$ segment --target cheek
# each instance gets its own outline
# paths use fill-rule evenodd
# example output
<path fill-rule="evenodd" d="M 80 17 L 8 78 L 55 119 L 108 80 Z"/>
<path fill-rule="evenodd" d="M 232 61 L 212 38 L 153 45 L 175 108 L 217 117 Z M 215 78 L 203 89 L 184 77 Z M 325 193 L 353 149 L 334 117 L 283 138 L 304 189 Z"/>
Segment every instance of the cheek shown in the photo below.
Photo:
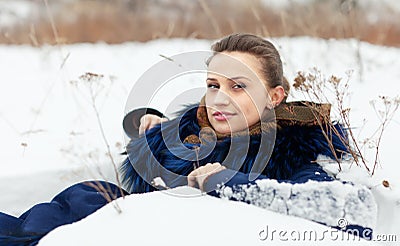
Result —
<path fill-rule="evenodd" d="M 235 102 L 237 110 L 237 111 L 241 113 L 241 117 L 243 118 L 243 117 L 247 119 L 248 120 L 250 120 L 250 118 L 254 118 L 257 113 L 257 108 L 254 103 L 248 96 L 241 98 L 237 98 L 237 100 Z"/>
<path fill-rule="evenodd" d="M 211 101 L 212 103 L 212 97 L 208 96 L 206 96 L 205 101 L 207 115 L 210 116 L 211 110 L 212 110 L 212 106 Z"/>
<path fill-rule="evenodd" d="M 263 113 L 266 107 L 267 107 L 267 103 L 265 97 L 260 96 L 258 97 L 249 98 L 245 101 L 243 101 L 241 109 L 242 109 L 243 114 L 246 118 L 248 121 L 252 121 L 254 124 L 254 121 L 258 121 Z"/>
<path fill-rule="evenodd" d="M 213 106 L 217 96 L 217 92 L 215 91 L 214 91 L 207 89 L 205 95 L 205 105 L 208 106 Z"/>

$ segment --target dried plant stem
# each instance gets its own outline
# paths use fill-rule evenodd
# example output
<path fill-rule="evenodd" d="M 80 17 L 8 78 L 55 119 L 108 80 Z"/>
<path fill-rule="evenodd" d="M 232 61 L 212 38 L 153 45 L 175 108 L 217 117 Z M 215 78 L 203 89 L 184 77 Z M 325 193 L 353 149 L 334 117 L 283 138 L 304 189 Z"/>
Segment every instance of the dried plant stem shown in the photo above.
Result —
<path fill-rule="evenodd" d="M 351 73 L 347 72 L 347 78 L 346 82 L 341 82 L 342 79 L 332 76 L 328 79 L 326 79 L 322 76 L 321 72 L 314 68 L 313 72 L 306 74 L 302 72 L 298 72 L 298 74 L 293 85 L 295 89 L 302 91 L 304 96 L 308 97 L 310 101 L 316 101 L 319 103 L 325 103 L 330 101 L 327 96 L 327 92 L 333 93 L 334 102 L 330 104 L 337 106 L 339 120 L 346 130 L 348 136 L 344 136 L 335 126 L 333 122 L 327 119 L 325 120 L 327 125 L 324 125 L 321 121 L 321 115 L 317 115 L 318 110 L 312 103 L 307 104 L 311 109 L 321 128 L 323 134 L 335 158 L 339 165 L 339 170 L 341 170 L 340 162 L 333 145 L 333 134 L 338 137 L 341 142 L 347 149 L 347 153 L 351 155 L 355 163 L 360 166 L 361 162 L 370 175 L 374 175 L 376 168 L 379 163 L 379 154 L 382 137 L 388 123 L 393 120 L 394 115 L 400 104 L 400 98 L 397 97 L 393 99 L 383 96 L 379 96 L 384 106 L 384 110 L 378 110 L 373 103 L 374 109 L 381 121 L 380 125 L 371 138 L 378 134 L 377 140 L 375 143 L 375 156 L 374 165 L 371 174 L 371 169 L 368 167 L 367 162 L 351 126 L 349 114 L 350 112 L 350 108 L 346 108 L 344 104 L 349 88 L 349 81 Z"/>
<path fill-rule="evenodd" d="M 200 4 L 206 15 L 207 15 L 211 22 L 213 26 L 215 31 L 218 36 L 222 36 L 222 33 L 220 28 L 216 19 L 212 14 L 211 10 L 208 6 L 204 0 L 198 0 Z"/>
<path fill-rule="evenodd" d="M 52 30 L 55 40 L 56 44 L 60 44 L 60 40 L 57 28 L 56 27 L 54 19 L 52 15 L 48 4 L 48 0 L 43 0 L 46 7 L 46 12 L 48 16 L 51 26 Z"/>
<path fill-rule="evenodd" d="M 358 158 L 358 157 L 361 158 L 361 161 L 369 173 L 370 171 L 370 170 L 363 156 L 353 132 L 351 127 L 348 115 L 345 113 L 343 108 L 340 108 L 341 114 L 341 119 L 343 120 L 346 127 L 350 136 L 352 142 L 354 146 L 355 149 L 356 147 L 356 152 L 352 151 L 350 151 L 350 152 L 353 157 L 353 158 L 357 165 L 359 165 Z"/>
<path fill-rule="evenodd" d="M 112 163 L 115 174 L 116 180 L 121 193 L 124 199 L 124 196 L 125 198 L 123 191 L 121 187 L 122 187 L 119 177 L 118 173 L 117 166 L 113 157 L 111 153 L 110 146 L 106 137 L 102 122 L 100 118 L 99 112 L 98 112 L 95 101 L 96 95 L 94 94 L 92 89 L 90 89 L 91 98 L 92 104 L 93 109 L 96 115 L 97 121 L 102 137 L 107 149 L 107 154 L 109 157 Z"/>
<path fill-rule="evenodd" d="M 36 132 L 32 129 L 34 129 L 40 113 L 44 107 L 47 101 L 50 96 L 50 94 L 57 82 L 57 80 L 53 80 L 53 81 L 48 89 L 45 94 L 37 110 L 33 120 L 31 123 L 28 131 L 26 131 L 26 137 L 29 137 L 30 134 Z M 48 5 L 48 1 L 47 0 L 43 0 L 46 7 L 47 14 L 49 18 L 57 45 L 59 45 L 59 39 L 58 34 L 50 9 Z M 65 58 L 64 58 L 60 67 L 60 69 L 62 69 L 66 62 L 69 56 L 69 52 Z M 57 46 L 60 50 L 61 56 L 62 56 L 61 46 Z M 32 26 L 33 34 L 36 35 L 34 29 Z M 38 42 L 36 38 L 31 41 L 36 42 Z M 25 149 L 27 145 L 25 143 L 24 147 Z M 30 38 L 35 37 L 34 35 Z"/>
<path fill-rule="evenodd" d="M 394 100 L 387 99 L 389 98 L 382 96 L 380 98 L 382 99 L 385 107 L 385 109 L 382 113 L 381 118 L 381 124 L 380 129 L 377 130 L 379 133 L 376 144 L 375 149 L 376 149 L 375 158 L 372 174 L 373 175 L 379 163 L 379 150 L 384 131 L 386 130 L 387 125 L 393 118 L 395 114 L 395 113 L 398 109 L 400 102 L 399 98 L 395 98 Z M 379 117 L 379 113 L 374 104 L 373 106 Z"/>
<path fill-rule="evenodd" d="M 336 162 L 338 163 L 339 171 L 343 170 L 342 169 L 340 161 L 340 158 L 337 156 L 336 151 L 336 150 L 333 145 L 332 136 L 332 129 L 336 130 L 332 123 L 330 122 L 328 122 L 328 124 L 323 125 L 323 121 L 322 123 L 320 116 L 322 115 L 317 115 L 317 113 L 313 111 L 316 109 L 312 107 L 312 106 L 308 104 L 306 105 L 312 109 L 313 110 L 311 110 L 321 129 L 321 131 L 327 141 L 329 147 L 331 151 L 334 156 Z M 326 128 L 329 128 L 329 133 L 327 132 Z M 338 136 L 342 136 L 336 132 L 334 133 L 338 135 Z"/>
<path fill-rule="evenodd" d="M 344 104 L 345 96 L 349 86 L 350 72 L 344 85 L 344 89 L 340 90 L 339 84 L 341 83 L 341 79 L 331 75 L 331 83 L 333 87 L 339 112 L 340 118 L 343 122 L 345 126 L 350 137 L 351 141 L 354 146 L 356 150 L 354 151 L 349 142 L 341 140 L 343 144 L 347 147 L 349 152 L 352 156 L 357 165 L 359 165 L 358 158 L 361 158 L 361 161 L 368 172 L 370 172 L 370 168 L 368 166 L 359 146 L 356 138 L 355 137 L 351 126 L 349 114 L 350 109 L 345 107 Z"/>
<path fill-rule="evenodd" d="M 94 184 L 91 182 L 84 183 L 91 187 L 95 189 L 100 192 L 101 192 L 102 196 L 106 199 L 107 202 L 112 204 L 116 211 L 120 214 L 122 213 L 122 209 L 120 207 L 117 202 L 113 202 L 117 197 L 114 193 L 113 195 L 111 188 L 109 184 L 107 182 L 106 185 L 108 187 L 104 187 L 102 183 L 96 180 L 92 182 L 96 183 Z M 121 189 L 121 194 L 124 198 L 124 194 Z"/>
<path fill-rule="evenodd" d="M 91 73 L 87 73 L 80 76 L 79 79 L 84 82 L 87 87 L 90 94 L 90 103 L 96 116 L 97 121 L 103 141 L 105 145 L 107 150 L 107 154 L 110 159 L 113 166 L 114 171 L 118 188 L 120 193 L 123 198 L 125 198 L 125 194 L 122 188 L 121 182 L 119 177 L 116 163 L 111 153 L 110 145 L 109 145 L 100 116 L 99 112 L 96 105 L 96 99 L 100 91 L 101 87 L 96 88 L 100 90 L 95 90 L 94 86 L 101 86 L 101 84 L 99 83 L 104 76 L 99 74 Z M 98 190 L 104 193 L 104 197 L 108 202 L 113 202 L 113 206 L 120 214 L 122 211 L 116 202 L 112 201 L 117 197 L 115 194 L 111 198 L 111 192 L 106 192 L 111 190 L 107 182 L 108 189 L 107 191 L 99 181 L 94 182 L 100 187 L 97 187 Z"/>
<path fill-rule="evenodd" d="M 350 76 L 348 73 L 347 80 L 343 87 L 340 79 L 333 76 L 328 80 L 326 80 L 322 77 L 320 72 L 314 69 L 315 73 L 309 73 L 307 76 L 300 72 L 299 72 L 297 78 L 296 76 L 294 87 L 300 90 L 313 101 L 313 98 L 320 102 L 328 102 L 324 89 L 328 89 L 327 85 L 334 87 L 332 91 L 335 95 L 335 103 L 338 107 L 340 120 L 347 129 L 348 138 L 343 138 L 333 124 L 329 124 L 330 128 L 329 135 L 325 127 L 320 124 L 322 131 L 331 148 L 332 139 L 328 138 L 332 130 L 339 137 L 343 144 L 347 147 L 355 162 L 358 166 L 362 162 L 367 171 L 373 175 L 379 163 L 379 154 L 382 137 L 387 125 L 393 118 L 394 114 L 397 110 L 400 103 L 399 97 L 391 101 L 386 97 L 379 97 L 382 99 L 385 106 L 385 111 L 378 111 L 375 109 L 379 118 L 381 118 L 381 124 L 372 136 L 378 135 L 375 145 L 375 158 L 372 173 L 362 152 L 351 126 L 349 114 L 350 108 L 345 108 L 344 105 L 345 96 L 348 91 L 348 84 Z M 359 75 L 361 82 L 363 78 L 363 67 L 361 53 L 361 44 L 358 39 L 356 50 L 356 56 L 359 66 Z M 352 36 L 356 36 L 354 32 Z"/>
<path fill-rule="evenodd" d="M 378 139 L 377 143 L 375 149 L 376 147 L 375 159 L 373 168 L 372 172 L 372 176 L 375 172 L 376 168 L 378 164 L 379 156 L 379 150 L 380 144 L 385 128 L 386 127 L 382 126 Z"/>
<path fill-rule="evenodd" d="M 200 147 L 196 146 L 194 148 L 193 146 L 194 153 L 195 151 L 196 158 L 196 162 L 193 162 L 193 164 L 194 170 L 200 167 L 199 158 L 199 148 Z"/>

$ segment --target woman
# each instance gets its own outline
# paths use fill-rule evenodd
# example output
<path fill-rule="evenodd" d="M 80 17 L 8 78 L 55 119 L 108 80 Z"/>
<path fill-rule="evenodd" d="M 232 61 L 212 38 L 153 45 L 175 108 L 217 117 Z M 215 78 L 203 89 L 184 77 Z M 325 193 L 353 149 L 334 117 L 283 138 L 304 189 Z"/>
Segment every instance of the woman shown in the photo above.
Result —
<path fill-rule="evenodd" d="M 128 157 L 121 167 L 124 185 L 130 193 L 137 193 L 153 191 L 162 188 L 151 185 L 153 178 L 161 177 L 168 188 L 184 185 L 197 187 L 211 195 L 225 197 L 258 205 L 272 210 L 302 217 L 337 228 L 353 230 L 362 237 L 371 238 L 376 214 L 376 205 L 371 193 L 367 188 L 342 184 L 337 181 L 315 186 L 314 181 L 334 181 L 315 161 L 320 154 L 334 159 L 340 157 L 348 150 L 343 143 L 345 135 L 339 124 L 334 126 L 340 135 L 334 134 L 326 128 L 330 123 L 330 105 L 316 104 L 308 102 L 286 102 L 289 86 L 283 75 L 279 53 L 271 43 L 257 36 L 246 34 L 235 34 L 224 38 L 211 47 L 215 54 L 208 60 L 207 91 L 199 105 L 188 106 L 175 120 L 167 121 L 159 111 L 152 109 L 140 109 L 129 113 L 124 120 L 124 129 L 132 139 L 127 148 Z M 344 201 L 337 202 L 340 198 L 333 195 L 340 185 L 350 193 L 343 194 Z M 356 214 L 360 215 L 348 219 L 349 225 L 337 225 L 346 215 Z M 310 186 L 315 198 L 298 191 Z M 287 184 L 300 184 L 308 182 L 302 186 L 287 186 Z M 285 183 L 280 185 L 270 179 Z M 174 131 L 179 128 L 178 134 Z"/>
<path fill-rule="evenodd" d="M 124 118 L 124 130 L 132 138 L 127 147 L 128 158 L 121 165 L 121 172 L 124 184 L 129 193 L 140 193 L 186 185 L 197 187 L 211 195 L 226 197 L 235 200 L 243 201 L 277 211 L 283 210 L 277 204 L 285 204 L 284 210 L 289 214 L 306 217 L 310 219 L 334 227 L 338 227 L 317 214 L 311 214 L 289 205 L 301 200 L 302 193 L 288 197 L 282 188 L 289 183 L 304 183 L 308 181 L 334 181 L 315 161 L 320 154 L 333 158 L 341 155 L 346 149 L 341 140 L 341 136 L 330 134 L 332 146 L 328 144 L 321 126 L 329 122 L 329 106 L 306 103 L 285 103 L 289 86 L 283 75 L 281 60 L 277 51 L 271 43 L 257 36 L 246 34 L 235 34 L 224 38 L 211 47 L 215 53 L 208 61 L 207 92 L 199 105 L 192 105 L 183 110 L 176 119 L 166 121 L 158 111 L 150 109 L 132 111 Z M 60 193 L 49 203 L 36 205 L 18 218 L 0 213 L 0 245 L 36 244 L 41 237 L 58 226 L 80 220 L 105 205 L 109 201 L 127 193 L 111 183 L 94 181 L 75 185 Z M 375 207 L 369 191 L 358 187 L 348 188 L 358 194 L 363 191 L 363 199 L 355 198 L 351 204 L 358 202 L 358 209 L 368 213 L 373 213 Z M 349 228 L 363 231 L 372 227 L 370 220 L 360 221 L 351 217 Z M 311 199 L 325 199 L 332 202 L 338 210 L 346 211 L 335 204 L 335 198 L 328 192 L 333 186 L 325 186 L 323 194 Z M 153 180 L 160 176 L 165 183 L 162 187 L 152 184 Z M 272 185 L 271 180 L 279 181 Z M 274 194 L 273 199 L 269 195 Z"/>
<path fill-rule="evenodd" d="M 284 77 L 279 53 L 271 43 L 257 36 L 245 34 L 236 34 L 227 37 L 213 45 L 212 50 L 216 53 L 208 60 L 207 91 L 200 105 L 189 106 L 177 119 L 167 122 L 157 110 L 152 109 L 145 115 L 146 110 L 140 109 L 127 115 L 124 120 L 124 130 L 133 138 L 126 148 L 129 156 L 122 166 L 124 183 L 130 192 L 145 192 L 155 190 L 149 183 L 158 173 L 165 179 L 167 175 L 161 173 L 163 168 L 178 174 L 187 176 L 188 185 L 203 188 L 209 184 L 224 180 L 224 173 L 232 173 L 219 163 L 225 160 L 232 139 L 236 140 L 250 136 L 250 150 L 257 150 L 246 158 L 239 169 L 230 167 L 239 171 L 234 178 L 245 178 L 254 165 L 256 155 L 261 155 L 258 159 L 263 165 L 259 179 L 270 178 L 297 182 L 310 180 L 332 180 L 315 161 L 320 153 L 329 156 L 340 156 L 346 149 L 339 136 L 331 135 L 336 153 L 332 153 L 323 135 L 320 125 L 327 124 L 329 120 L 329 105 L 306 104 L 301 102 L 285 103 L 286 97 L 289 91 L 289 85 Z M 189 161 L 179 158 L 168 150 L 179 152 L 179 147 L 189 155 L 193 146 L 202 147 L 201 140 L 197 137 L 203 128 L 211 128 L 217 136 L 217 143 L 212 153 L 199 161 L 200 168 L 193 170 L 193 158 Z M 266 149 L 260 151 L 260 137 L 276 134 L 276 141 L 267 144 Z M 167 181 L 167 186 L 172 187 L 185 184 L 186 180 L 177 179 Z M 168 133 L 169 128 L 179 127 L 179 135 Z M 243 156 L 235 155 L 236 159 L 225 165 L 234 165 Z M 184 142 L 184 144 L 167 148 L 167 142 L 179 143 Z M 278 128 L 265 127 L 275 119 Z M 137 132 L 143 134 L 145 129 L 149 130 L 144 137 L 137 138 Z M 243 148 L 243 144 L 237 144 L 235 151 Z M 147 158 L 151 151 L 156 160 Z M 229 182 L 238 184 L 237 180 L 233 179 Z M 139 176 L 135 171 L 143 169 Z M 148 153 L 145 155 L 137 155 L 137 153 Z M 273 147 L 272 156 L 269 148 Z M 267 136 L 266 140 L 274 140 Z M 162 126 L 168 130 L 162 131 Z M 320 172 L 317 177 L 314 172 Z M 192 151 L 192 155 L 199 154 Z M 140 125 L 139 129 L 133 127 Z M 163 141 L 168 136 L 168 141 Z"/>

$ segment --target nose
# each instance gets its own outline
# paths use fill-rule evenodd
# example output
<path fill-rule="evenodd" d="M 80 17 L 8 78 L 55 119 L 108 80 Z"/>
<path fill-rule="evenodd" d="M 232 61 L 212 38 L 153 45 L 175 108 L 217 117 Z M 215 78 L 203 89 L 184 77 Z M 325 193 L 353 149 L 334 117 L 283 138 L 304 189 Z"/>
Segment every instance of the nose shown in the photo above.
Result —
<path fill-rule="evenodd" d="M 224 90 L 220 89 L 217 93 L 214 99 L 214 102 L 215 106 L 224 106 L 228 105 L 230 101 L 230 97 L 229 96 Z"/>

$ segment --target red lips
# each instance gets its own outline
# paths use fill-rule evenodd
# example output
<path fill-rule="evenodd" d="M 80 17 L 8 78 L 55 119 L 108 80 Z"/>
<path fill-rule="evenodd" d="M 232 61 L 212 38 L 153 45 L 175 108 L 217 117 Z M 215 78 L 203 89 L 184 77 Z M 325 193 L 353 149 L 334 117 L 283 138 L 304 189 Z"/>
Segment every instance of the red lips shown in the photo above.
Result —
<path fill-rule="evenodd" d="M 235 114 L 228 112 L 218 111 L 213 113 L 213 117 L 218 121 L 225 121 L 229 119 L 230 118 L 235 115 Z"/>

